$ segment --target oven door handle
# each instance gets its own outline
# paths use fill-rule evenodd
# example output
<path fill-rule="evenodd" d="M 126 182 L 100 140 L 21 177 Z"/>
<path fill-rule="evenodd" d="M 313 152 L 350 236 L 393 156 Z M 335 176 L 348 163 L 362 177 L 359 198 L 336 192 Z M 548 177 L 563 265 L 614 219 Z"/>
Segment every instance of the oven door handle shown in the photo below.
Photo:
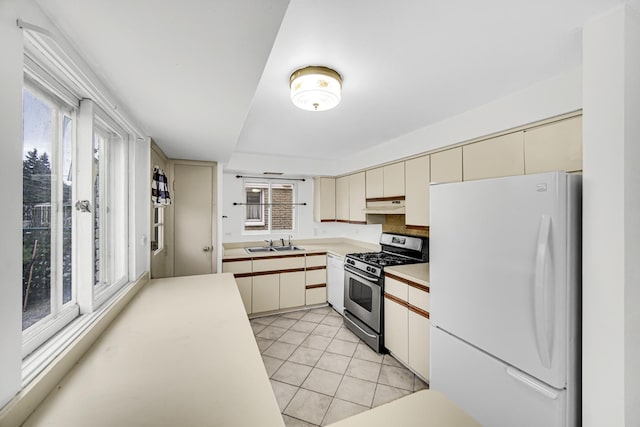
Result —
<path fill-rule="evenodd" d="M 365 275 L 364 273 L 354 270 L 347 265 L 345 265 L 345 270 L 347 273 L 355 275 L 368 281 L 377 283 L 379 279 L 380 278 L 370 275 Z"/>
<path fill-rule="evenodd" d="M 373 335 L 364 330 L 358 325 L 346 316 L 342 317 L 347 320 L 354 326 L 367 336 L 371 338 L 377 338 L 377 336 L 375 335 Z"/>

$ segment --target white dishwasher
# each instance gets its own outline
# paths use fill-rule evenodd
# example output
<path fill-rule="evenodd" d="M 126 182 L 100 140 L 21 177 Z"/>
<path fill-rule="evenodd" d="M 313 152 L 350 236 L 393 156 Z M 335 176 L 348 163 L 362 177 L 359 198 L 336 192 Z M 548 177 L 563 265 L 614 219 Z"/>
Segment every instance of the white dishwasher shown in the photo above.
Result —
<path fill-rule="evenodd" d="M 333 308 L 341 314 L 343 314 L 344 308 L 344 257 L 329 253 L 327 256 L 328 260 L 327 265 L 327 284 L 328 302 Z"/>

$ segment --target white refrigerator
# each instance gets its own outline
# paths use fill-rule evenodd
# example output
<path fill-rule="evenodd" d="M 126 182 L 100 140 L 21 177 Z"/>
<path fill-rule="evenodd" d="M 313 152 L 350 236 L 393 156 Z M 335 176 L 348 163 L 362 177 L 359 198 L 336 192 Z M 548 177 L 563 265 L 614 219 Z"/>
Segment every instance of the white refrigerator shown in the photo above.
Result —
<path fill-rule="evenodd" d="M 486 427 L 574 427 L 580 425 L 580 394 L 581 176 L 554 172 L 542 174 L 430 185 L 430 202 L 431 374 L 430 387 L 445 394 Z"/>

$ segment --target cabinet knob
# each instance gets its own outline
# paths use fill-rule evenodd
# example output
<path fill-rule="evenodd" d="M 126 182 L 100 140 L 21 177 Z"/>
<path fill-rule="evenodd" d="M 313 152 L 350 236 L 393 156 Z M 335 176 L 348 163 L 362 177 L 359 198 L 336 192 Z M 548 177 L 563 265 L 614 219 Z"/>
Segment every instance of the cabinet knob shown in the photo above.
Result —
<path fill-rule="evenodd" d="M 208 252 L 212 250 L 212 247 L 210 246 L 205 246 L 203 249 L 204 252 Z"/>

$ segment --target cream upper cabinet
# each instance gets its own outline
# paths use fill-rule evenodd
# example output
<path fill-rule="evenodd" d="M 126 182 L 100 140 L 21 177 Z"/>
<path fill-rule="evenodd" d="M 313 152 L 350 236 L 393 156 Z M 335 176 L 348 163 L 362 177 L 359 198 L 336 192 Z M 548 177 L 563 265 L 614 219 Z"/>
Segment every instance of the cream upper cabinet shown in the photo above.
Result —
<path fill-rule="evenodd" d="M 481 141 L 463 146 L 463 179 L 466 181 L 487 178 L 520 175 L 524 174 L 524 131 L 517 132 Z"/>
<path fill-rule="evenodd" d="M 456 182 L 462 181 L 462 147 L 458 147 L 434 153 L 430 155 L 430 182 L 433 183 Z"/>
<path fill-rule="evenodd" d="M 314 221 L 321 222 L 335 221 L 336 217 L 336 178 L 316 177 L 314 180 Z"/>
<path fill-rule="evenodd" d="M 355 223 L 366 223 L 366 215 L 364 212 L 366 205 L 365 172 L 361 172 L 349 176 L 349 221 Z"/>
<path fill-rule="evenodd" d="M 382 167 L 378 168 L 366 170 L 366 199 L 376 198 L 380 198 L 384 197 L 384 171 Z"/>
<path fill-rule="evenodd" d="M 349 196 L 349 176 L 345 176 L 336 179 L 336 218 L 338 221 L 347 222 L 349 221 L 349 203 L 350 205 Z"/>
<path fill-rule="evenodd" d="M 383 167 L 383 173 L 384 177 L 383 182 L 383 197 L 397 197 L 405 195 L 405 162 L 401 162 L 392 164 Z"/>
<path fill-rule="evenodd" d="M 524 133 L 525 173 L 529 174 L 560 170 L 570 172 L 582 170 L 582 115 L 527 130 Z"/>
<path fill-rule="evenodd" d="M 406 225 L 419 226 L 429 226 L 429 193 L 430 171 L 430 156 L 427 155 L 405 161 L 405 188 L 406 192 L 405 197 L 405 221 Z"/>
<path fill-rule="evenodd" d="M 382 167 L 366 170 L 366 199 L 392 197 L 399 197 L 405 195 L 405 166 L 403 161 Z"/>

